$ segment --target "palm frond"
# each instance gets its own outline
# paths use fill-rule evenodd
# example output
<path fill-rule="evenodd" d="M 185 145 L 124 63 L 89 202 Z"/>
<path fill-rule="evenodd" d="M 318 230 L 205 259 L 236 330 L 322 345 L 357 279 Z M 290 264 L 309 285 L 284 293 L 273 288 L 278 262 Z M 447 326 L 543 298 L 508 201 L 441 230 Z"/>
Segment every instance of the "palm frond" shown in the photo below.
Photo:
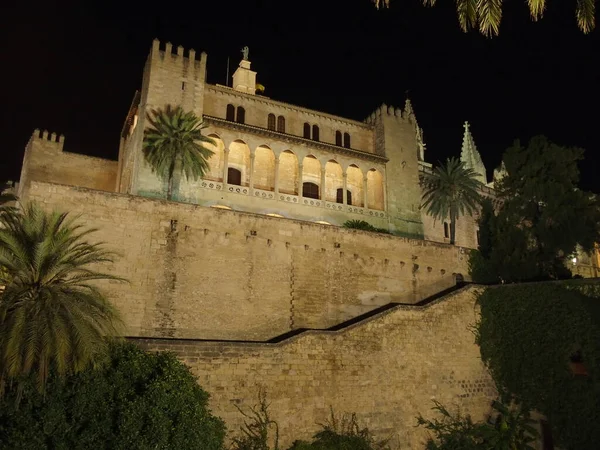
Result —
<path fill-rule="evenodd" d="M 448 218 L 455 219 L 460 216 L 471 215 L 476 211 L 481 200 L 479 190 L 481 183 L 476 179 L 477 175 L 473 169 L 466 168 L 462 162 L 455 158 L 447 159 L 446 164 L 441 164 L 436 167 L 431 177 L 425 180 L 421 207 L 425 209 L 428 214 L 436 220 L 442 221 Z"/>
<path fill-rule="evenodd" d="M 173 177 L 177 160 L 181 162 L 181 168 L 187 179 L 197 179 L 203 177 L 209 169 L 208 159 L 214 154 L 205 144 L 215 145 L 211 138 L 203 135 L 202 131 L 205 127 L 193 112 L 184 112 L 181 107 L 172 108 L 169 104 L 164 110 L 152 110 L 147 116 L 150 126 L 145 131 L 143 142 L 143 153 L 152 170 L 163 179 L 168 180 Z"/>
<path fill-rule="evenodd" d="M 530 12 L 531 18 L 534 22 L 542 18 L 546 8 L 546 0 L 527 0 L 528 5 Z"/>
<path fill-rule="evenodd" d="M 488 37 L 499 35 L 499 28 L 502 16 L 502 0 L 478 0 L 477 9 L 480 33 Z"/>
<path fill-rule="evenodd" d="M 478 19 L 477 7 L 478 5 L 478 0 L 457 0 L 456 3 L 458 18 L 461 29 L 466 32 L 473 28 L 477 27 Z"/>
<path fill-rule="evenodd" d="M 87 368 L 105 351 L 108 337 L 117 335 L 121 324 L 118 313 L 94 283 L 99 280 L 123 280 L 118 277 L 98 271 L 97 265 L 113 261 L 114 254 L 104 249 L 102 245 L 86 241 L 90 232 L 75 223 L 75 219 L 64 213 L 45 212 L 37 204 L 28 204 L 19 214 L 0 217 L 0 282 L 5 285 L 0 297 L 0 385 L 35 373 L 38 387 L 43 392 L 49 372 L 53 367 L 60 376 Z"/>
<path fill-rule="evenodd" d="M 586 34 L 592 31 L 595 27 L 595 0 L 577 0 L 576 13 L 577 22 L 580 29 Z"/>

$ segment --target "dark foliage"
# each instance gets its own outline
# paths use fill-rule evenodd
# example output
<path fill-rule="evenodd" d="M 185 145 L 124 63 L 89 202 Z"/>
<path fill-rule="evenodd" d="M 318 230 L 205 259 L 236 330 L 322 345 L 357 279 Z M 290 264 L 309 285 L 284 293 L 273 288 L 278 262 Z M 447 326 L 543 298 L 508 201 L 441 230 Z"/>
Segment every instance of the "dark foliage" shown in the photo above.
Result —
<path fill-rule="evenodd" d="M 391 234 L 387 229 L 375 227 L 367 222 L 362 220 L 348 220 L 342 225 L 346 228 L 357 229 L 367 231 L 382 233 L 387 234 Z"/>
<path fill-rule="evenodd" d="M 422 426 L 431 431 L 433 437 L 427 441 L 426 450 L 533 450 L 532 443 L 536 441 L 538 434 L 533 426 L 535 422 L 531 419 L 528 411 L 517 408 L 510 408 L 497 401 L 493 401 L 494 417 L 491 421 L 474 423 L 470 417 L 457 414 L 453 416 L 437 401 L 433 409 L 441 415 L 441 419 L 426 420 L 421 415 L 417 418 L 418 426 Z"/>
<path fill-rule="evenodd" d="M 348 415 L 346 414 L 338 418 L 335 415 L 332 409 L 330 418 L 326 423 L 322 425 L 322 430 L 316 433 L 312 442 L 296 441 L 289 450 L 388 450 L 387 441 L 376 441 L 368 429 L 359 426 L 355 414 Z"/>
<path fill-rule="evenodd" d="M 113 344 L 110 350 L 110 360 L 97 370 L 88 370 L 69 377 L 63 382 L 51 375 L 44 398 L 30 382 L 17 409 L 15 405 L 16 390 L 9 391 L 0 405 L 0 448 L 19 450 L 121 449 L 125 450 L 168 449 L 188 449 L 221 450 L 226 429 L 221 420 L 211 415 L 207 406 L 208 394 L 202 390 L 189 370 L 170 353 L 151 354 L 143 351 L 133 344 Z"/>
<path fill-rule="evenodd" d="M 579 177 L 578 162 L 583 159 L 583 149 L 558 146 L 542 136 L 531 138 L 527 147 L 522 147 L 518 141 L 504 153 L 503 162 L 508 173 L 496 187 L 501 205 L 496 212 L 489 202 L 484 206 L 480 220 L 480 246 L 478 252 L 472 255 L 471 263 L 473 279 L 478 282 L 515 282 L 520 281 L 569 278 L 571 274 L 565 267 L 564 260 L 575 252 L 579 244 L 584 250 L 590 250 L 600 238 L 600 206 L 596 197 L 577 188 Z"/>
<path fill-rule="evenodd" d="M 540 411 L 548 418 L 557 445 L 565 449 L 582 450 L 595 449 L 600 441 L 600 328 L 600 299 L 584 295 L 574 287 L 583 286 L 573 281 L 566 284 L 531 284 L 487 289 L 480 297 L 481 317 L 477 327 L 477 342 L 480 346 L 482 357 L 506 399 L 513 397 L 526 407 Z M 585 289 L 583 292 L 594 293 L 595 289 Z M 577 375 L 582 372 L 581 366 L 588 375 Z"/>

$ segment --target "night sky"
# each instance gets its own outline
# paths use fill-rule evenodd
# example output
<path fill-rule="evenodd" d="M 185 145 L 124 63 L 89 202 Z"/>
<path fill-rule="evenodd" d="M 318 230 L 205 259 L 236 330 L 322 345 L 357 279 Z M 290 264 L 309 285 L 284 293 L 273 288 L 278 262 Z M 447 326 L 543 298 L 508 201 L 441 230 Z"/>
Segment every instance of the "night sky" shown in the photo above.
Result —
<path fill-rule="evenodd" d="M 1 114 L 0 180 L 18 179 L 24 147 L 35 127 L 66 134 L 65 150 L 116 159 L 120 131 L 135 91 L 141 86 L 142 69 L 154 38 L 208 53 L 208 82 L 224 84 L 228 56 L 233 70 L 241 58 L 240 48 L 249 46 L 252 66 L 270 98 L 362 121 L 380 104 L 403 106 L 407 90 L 427 144 L 426 160 L 433 163 L 460 153 L 464 120 L 471 121 L 473 134 L 489 173 L 500 163 L 502 153 L 517 137 L 523 141 L 542 133 L 558 143 L 586 148 L 586 161 L 581 166 L 583 188 L 600 192 L 600 184 L 593 171 L 599 166 L 600 138 L 597 108 L 600 98 L 600 65 L 594 62 L 600 49 L 599 31 L 586 36 L 577 29 L 574 16 L 575 1 L 551 0 L 543 21 L 531 23 L 525 1 L 506 2 L 500 37 L 488 39 L 475 32 L 461 33 L 452 1 L 439 1 L 435 8 L 424 8 L 419 0 L 392 0 L 392 9 L 377 11 L 369 0 L 295 0 L 162 2 L 155 5 L 149 2 L 69 1 L 19 2 L 19 6 L 4 6 L 0 16 Z"/>

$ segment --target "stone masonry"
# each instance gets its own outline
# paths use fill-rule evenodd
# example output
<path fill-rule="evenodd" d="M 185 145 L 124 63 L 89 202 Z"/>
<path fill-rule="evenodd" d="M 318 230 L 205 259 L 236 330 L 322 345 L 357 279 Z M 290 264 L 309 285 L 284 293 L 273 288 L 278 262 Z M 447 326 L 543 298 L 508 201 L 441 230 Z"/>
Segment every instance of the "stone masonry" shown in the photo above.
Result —
<path fill-rule="evenodd" d="M 379 439 L 389 439 L 393 449 L 423 449 L 427 434 L 422 428 L 415 428 L 417 415 L 433 418 L 433 400 L 439 401 L 451 411 L 471 414 L 474 420 L 484 420 L 491 411 L 491 402 L 496 396 L 494 385 L 482 362 L 470 328 L 479 318 L 474 296 L 480 288 L 469 286 L 423 307 L 399 306 L 337 332 L 317 331 L 306 332 L 277 344 L 187 341 L 183 340 L 133 339 L 137 343 L 148 350 L 169 350 L 175 352 L 199 378 L 199 384 L 210 393 L 213 412 L 224 419 L 231 432 L 237 432 L 244 419 L 236 407 L 246 411 L 257 403 L 258 389 L 265 389 L 272 417 L 279 423 L 281 448 L 286 448 L 296 439 L 309 439 L 329 417 L 331 408 L 335 414 L 356 413 L 360 425 L 368 427 Z"/>

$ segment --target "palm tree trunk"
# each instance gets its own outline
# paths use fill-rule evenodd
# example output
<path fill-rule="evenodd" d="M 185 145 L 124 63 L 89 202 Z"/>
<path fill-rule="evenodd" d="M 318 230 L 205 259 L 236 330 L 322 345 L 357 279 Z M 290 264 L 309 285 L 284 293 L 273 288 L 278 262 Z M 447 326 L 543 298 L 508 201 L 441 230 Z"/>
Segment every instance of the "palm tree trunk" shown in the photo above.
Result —
<path fill-rule="evenodd" d="M 453 245 L 455 244 L 456 222 L 456 216 L 455 212 L 452 210 L 450 212 L 450 244 Z"/>
<path fill-rule="evenodd" d="M 179 189 L 182 167 L 182 163 L 179 157 L 173 163 L 171 167 L 170 174 L 168 181 L 167 190 L 167 200 L 172 201 L 174 194 L 178 193 Z"/>

